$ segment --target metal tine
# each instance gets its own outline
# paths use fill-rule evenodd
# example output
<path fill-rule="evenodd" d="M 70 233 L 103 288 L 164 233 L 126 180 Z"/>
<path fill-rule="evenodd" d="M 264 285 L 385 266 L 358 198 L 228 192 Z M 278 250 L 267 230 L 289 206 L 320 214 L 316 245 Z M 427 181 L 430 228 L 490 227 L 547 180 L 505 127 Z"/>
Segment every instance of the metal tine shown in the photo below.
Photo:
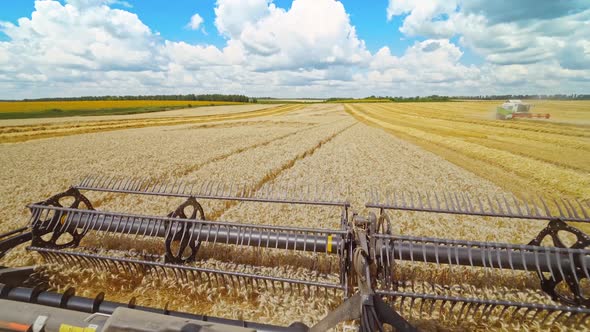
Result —
<path fill-rule="evenodd" d="M 562 280 L 566 280 L 566 278 L 563 271 L 561 263 L 561 254 L 558 253 L 554 256 L 556 256 L 558 269 L 562 278 Z M 572 274 L 574 274 L 576 280 L 576 284 L 579 284 L 578 277 L 577 279 L 576 272 L 572 270 Z M 549 250 L 547 247 L 547 255 L 549 255 Z M 547 258 L 549 261 L 549 256 Z"/>
<path fill-rule="evenodd" d="M 576 208 L 575 208 L 571 202 L 571 200 L 567 199 L 561 198 L 562 201 L 564 201 L 564 205 L 569 206 L 570 210 L 572 211 L 575 218 L 580 219 L 580 217 L 578 213 Z"/>
<path fill-rule="evenodd" d="M 184 181 L 180 179 L 175 179 L 174 184 L 171 188 L 170 193 L 173 194 L 179 194 L 181 190 L 182 184 L 183 186 Z"/>
<path fill-rule="evenodd" d="M 431 299 L 431 303 L 429 309 L 429 316 L 432 317 L 437 300 L 435 299 Z M 444 306 L 447 301 L 445 300 L 443 300 L 439 308 L 439 316 L 443 317 L 442 316 L 442 312 L 444 308 Z"/>
<path fill-rule="evenodd" d="M 470 195 L 466 193 L 462 193 L 462 194 L 464 201 L 466 200 L 469 211 L 469 212 L 474 213 L 475 211 L 475 210 L 472 204 L 471 200 L 469 196 Z"/>
<path fill-rule="evenodd" d="M 115 176 L 111 176 L 107 178 L 106 178 L 102 184 L 104 189 L 105 188 L 111 190 L 115 190 L 115 185 L 117 182 L 117 178 L 113 177 Z"/>
<path fill-rule="evenodd" d="M 92 182 L 91 182 L 89 187 L 94 188 L 98 188 L 98 187 L 102 188 L 111 189 L 107 187 L 108 182 L 110 181 L 112 177 L 105 174 L 105 175 L 97 177 L 95 178 L 97 179 Z"/>
<path fill-rule="evenodd" d="M 213 182 L 212 180 L 210 186 L 207 191 L 207 196 L 217 197 L 217 191 L 219 187 L 219 180 L 214 180 Z"/>
<path fill-rule="evenodd" d="M 283 189 L 281 190 L 281 194 L 278 198 L 277 196 L 277 200 L 282 201 L 286 201 L 289 197 L 291 185 L 291 180 L 287 180 L 287 182 L 282 184 Z"/>
<path fill-rule="evenodd" d="M 269 200 L 281 200 L 282 195 L 283 191 L 284 184 L 282 183 L 275 183 L 274 181 L 270 184 L 271 188 L 269 198 Z"/>
<path fill-rule="evenodd" d="M 226 196 L 231 197 L 236 196 L 233 194 L 234 186 L 234 182 L 232 181 L 230 186 L 229 187 L 228 191 L 228 195 Z"/>
<path fill-rule="evenodd" d="M 111 184 L 114 180 L 114 176 L 112 176 L 106 175 L 102 177 L 94 183 L 92 184 L 94 187 L 98 187 L 108 189 L 112 189 L 111 186 Z"/>
<path fill-rule="evenodd" d="M 269 194 L 268 199 L 273 199 L 275 192 L 275 184 L 274 182 L 270 184 L 269 189 Z"/>
<path fill-rule="evenodd" d="M 52 231 L 56 231 L 60 225 L 61 223 L 61 228 L 60 226 L 59 231 L 61 234 L 67 227 L 68 226 L 63 218 L 68 218 L 67 215 L 68 214 L 64 212 L 66 211 L 58 210 L 60 211 L 56 211 L 57 216 L 56 217 L 58 221 L 57 224 L 56 222 Z M 63 220 L 64 222 L 61 221 Z"/>
<path fill-rule="evenodd" d="M 212 196 L 213 187 L 215 186 L 215 182 L 211 181 L 207 181 L 207 185 L 205 189 L 206 192 L 205 193 L 206 196 Z"/>
<path fill-rule="evenodd" d="M 107 177 L 103 183 L 102 184 L 104 188 L 111 190 L 115 190 L 116 188 L 117 180 L 118 182 L 119 178 L 113 175 L 108 177 Z"/>
<path fill-rule="evenodd" d="M 194 196 L 194 191 L 195 183 L 193 183 L 195 182 L 191 183 L 190 189 L 188 189 L 188 193 L 187 194 L 191 196 Z M 188 188 L 188 185 L 187 186 Z"/>
<path fill-rule="evenodd" d="M 192 194 L 195 196 L 200 196 L 204 195 L 205 185 L 206 187 L 206 181 L 200 181 L 200 180 L 195 183 L 196 185 L 195 190 Z"/>
<path fill-rule="evenodd" d="M 110 177 L 105 174 L 105 175 L 98 176 L 94 176 L 91 180 L 87 182 L 87 186 L 92 188 L 93 187 L 105 187 L 106 182 Z"/>
<path fill-rule="evenodd" d="M 414 193 L 412 192 L 407 192 L 408 196 L 409 196 L 408 205 L 411 209 L 413 209 L 417 206 L 414 205 Z"/>
<path fill-rule="evenodd" d="M 126 177 L 124 178 L 122 178 L 119 184 L 118 190 L 125 190 L 128 184 L 131 180 L 130 178 Z"/>
<path fill-rule="evenodd" d="M 138 177 L 133 178 L 133 179 L 129 185 L 127 190 L 132 191 L 137 191 L 137 188 L 139 184 L 140 186 L 142 179 L 139 177 Z"/>
<path fill-rule="evenodd" d="M 241 187 L 242 188 L 238 195 L 238 197 L 246 197 L 246 186 L 245 182 L 242 182 Z"/>
<path fill-rule="evenodd" d="M 153 192 L 156 193 L 161 194 L 164 189 L 165 184 L 166 186 L 166 180 L 156 180 L 154 186 Z"/>
<path fill-rule="evenodd" d="M 150 183 L 151 183 L 151 179 L 147 177 L 144 177 L 140 187 L 138 187 L 138 190 L 141 191 L 146 192 L 148 188 Z"/>
<path fill-rule="evenodd" d="M 580 256 L 579 258 L 582 262 L 582 264 L 583 270 L 587 278 L 590 279 L 590 275 L 588 271 L 589 269 L 589 268 L 586 263 L 586 260 L 581 258 L 583 258 L 583 256 Z"/>
<path fill-rule="evenodd" d="M 254 191 L 254 198 L 259 199 L 263 199 L 264 190 L 264 186 L 267 184 L 263 184 L 261 187 Z"/>
<path fill-rule="evenodd" d="M 440 210 L 441 209 L 440 202 L 438 195 L 434 190 L 434 195 L 436 203 L 437 210 Z"/>
<path fill-rule="evenodd" d="M 569 207 L 565 200 L 562 198 L 560 198 L 560 200 L 563 205 L 564 210 L 567 215 L 568 218 L 572 218 L 573 216 L 572 212 L 571 212 Z"/>
<path fill-rule="evenodd" d="M 517 199 L 515 195 L 511 195 L 513 201 L 516 209 L 519 216 L 524 216 L 524 215 L 520 207 L 520 204 Z M 529 215 L 531 214 L 526 214 Z"/>
<path fill-rule="evenodd" d="M 580 208 L 581 212 L 583 215 L 585 219 L 590 219 L 590 216 L 587 214 L 585 209 L 582 204 L 577 197 L 575 200 L 578 205 Z"/>
<path fill-rule="evenodd" d="M 266 200 L 270 199 L 271 191 L 271 183 L 269 182 L 267 183 L 265 183 L 262 190 L 261 189 L 262 197 L 262 198 Z"/>
<path fill-rule="evenodd" d="M 112 176 L 109 176 L 105 174 L 104 176 L 98 177 L 97 177 L 95 182 L 94 180 L 91 184 L 92 187 L 100 187 L 109 189 L 108 185 L 112 180 Z"/>
<path fill-rule="evenodd" d="M 292 185 L 293 185 L 291 180 L 288 180 L 286 184 L 286 187 L 283 200 L 285 200 L 286 201 L 289 197 L 289 193 L 290 195 L 292 188 L 291 190 Z M 327 192 L 326 195 L 327 197 Z"/>
<path fill-rule="evenodd" d="M 459 200 L 457 193 L 458 192 L 454 192 L 453 194 L 455 199 L 455 201 L 457 204 L 457 211 L 463 212 L 465 211 Z M 451 197 L 451 200 L 453 200 L 453 197 Z"/>
<path fill-rule="evenodd" d="M 537 248 L 533 249 L 533 251 L 535 260 L 535 264 L 536 270 L 537 271 L 539 275 L 543 275 L 540 267 L 539 260 L 539 253 Z"/>
<path fill-rule="evenodd" d="M 82 180 L 81 182 L 80 180 L 79 186 L 86 186 L 89 181 L 92 180 L 93 176 L 91 175 L 86 175 Z"/>
<path fill-rule="evenodd" d="M 138 180 L 137 178 L 129 178 L 129 180 L 125 188 L 125 190 L 132 190 L 132 189 L 135 185 Z"/>
<path fill-rule="evenodd" d="M 88 224 L 90 230 L 90 228 L 95 229 L 96 224 L 101 216 L 98 212 L 97 214 L 94 214 L 94 218 L 91 218 L 90 222 Z"/>
<path fill-rule="evenodd" d="M 82 216 L 86 216 L 87 221 L 82 229 L 82 234 L 86 234 L 90 228 L 90 225 L 93 219 L 94 215 L 82 212 L 80 215 L 80 219 L 82 219 Z"/>
<path fill-rule="evenodd" d="M 159 189 L 160 189 L 159 193 L 166 193 L 168 192 L 168 188 L 170 184 L 170 180 L 169 179 L 165 181 L 163 181 L 163 186 L 160 187 Z"/>
<path fill-rule="evenodd" d="M 215 192 L 215 196 L 219 197 L 220 195 L 220 189 L 221 191 L 222 192 L 224 184 L 220 182 L 218 182 L 217 185 Z"/>
<path fill-rule="evenodd" d="M 496 209 L 495 211 L 494 207 L 491 197 L 488 195 L 486 195 L 486 198 L 490 209 L 492 214 L 496 214 Z M 484 212 L 483 207 L 482 205 L 482 212 Z"/>
<path fill-rule="evenodd" d="M 504 201 L 505 205 L 509 215 L 513 215 L 513 213 L 511 209 L 510 208 L 510 204 L 507 199 L 505 194 L 502 194 L 502 197 Z"/>
<path fill-rule="evenodd" d="M 501 214 L 505 214 L 505 213 L 502 207 L 502 203 L 499 198 L 500 195 L 497 195 L 495 198 L 495 199 L 498 204 L 498 210 L 499 210 Z"/>
<path fill-rule="evenodd" d="M 526 195 L 522 195 L 522 199 L 524 203 L 526 210 L 527 215 L 529 216 L 533 216 L 529 207 L 529 201 L 528 203 Z"/>
<path fill-rule="evenodd" d="M 162 185 L 162 181 L 155 179 L 154 178 L 151 188 L 149 188 L 149 192 L 152 193 L 159 193 L 160 189 Z"/>
<path fill-rule="evenodd" d="M 129 178 L 127 177 L 121 177 L 117 183 L 117 190 L 125 190 L 125 186 L 127 185 L 127 182 L 129 182 Z"/>
<path fill-rule="evenodd" d="M 173 184 L 172 182 L 172 187 L 170 187 L 170 191 L 167 193 L 172 194 L 176 194 L 180 190 L 180 186 L 182 183 L 181 179 L 175 178 Z"/>
<path fill-rule="evenodd" d="M 80 183 L 79 186 L 84 187 L 89 187 L 89 186 L 92 182 L 96 181 L 97 177 L 98 176 L 92 175 L 88 175 L 84 177 Z M 103 174 L 102 176 L 104 176 Z M 99 175 L 98 177 L 100 177 Z"/>
<path fill-rule="evenodd" d="M 452 211 L 457 211 L 457 207 L 455 206 L 455 202 L 453 200 L 453 194 L 449 192 L 445 193 L 447 194 L 448 204 L 447 208 Z"/>
<path fill-rule="evenodd" d="M 547 204 L 543 198 L 542 196 L 538 195 L 538 197 L 542 204 L 545 211 L 546 217 L 552 217 L 552 214 Z"/>
<path fill-rule="evenodd" d="M 479 207 L 479 211 L 476 211 L 474 208 L 474 212 L 483 213 L 484 213 L 484 209 L 483 204 L 479 196 L 476 196 L 477 201 L 478 205 L 477 206 Z"/>
<path fill-rule="evenodd" d="M 34 208 L 32 209 L 31 210 L 31 216 L 28 224 L 32 227 L 36 227 L 40 220 L 40 214 L 41 214 L 43 210 L 42 209 Z"/>
<path fill-rule="evenodd" d="M 193 191 L 195 184 L 194 182 L 190 182 L 190 180 L 185 180 L 185 184 L 186 184 L 183 190 L 182 194 L 185 195 L 193 196 Z"/>
<path fill-rule="evenodd" d="M 134 235 L 134 239 L 136 239 L 138 236 L 139 232 L 142 227 L 144 223 L 144 219 L 145 220 L 147 219 L 143 217 L 141 218 L 140 219 L 140 223 L 138 228 L 137 226 L 137 229 Z"/>
<path fill-rule="evenodd" d="M 570 251 L 568 257 L 569 255 L 571 271 L 574 276 L 576 280 L 576 285 L 580 285 L 580 281 L 578 279 L 578 274 L 576 273 L 576 269 L 574 265 L 574 256 L 572 252 Z M 580 260 L 581 260 L 583 265 L 586 265 L 586 261 L 583 256 L 580 256 Z M 588 271 L 585 266 L 584 267 L 584 272 L 586 276 L 590 278 L 590 276 L 588 276 Z M 559 260 L 561 255 L 557 254 L 557 262 L 560 263 Z M 566 280 L 565 277 L 562 271 L 562 275 L 563 279 L 561 280 Z M 561 272 L 561 263 L 559 266 Z"/>
<path fill-rule="evenodd" d="M 301 201 L 309 201 L 309 194 L 308 196 L 305 190 L 306 185 L 301 183 L 299 183 L 298 187 L 297 185 L 299 195 L 298 200 Z"/>
<path fill-rule="evenodd" d="M 423 192 L 422 191 L 418 191 L 418 197 L 419 207 L 420 209 L 424 209 L 426 206 L 426 200 L 427 202 L 429 198 L 427 193 L 423 194 Z M 429 202 L 428 203 L 429 205 Z"/>
<path fill-rule="evenodd" d="M 96 185 L 106 189 L 114 189 L 114 185 L 116 182 L 116 177 L 114 176 L 107 176 L 100 180 L 102 181 L 96 184 Z"/>
<path fill-rule="evenodd" d="M 185 189 L 186 189 L 186 181 L 183 180 L 179 180 L 179 183 L 177 188 L 176 191 L 173 191 L 174 194 L 183 194 Z"/>
<path fill-rule="evenodd" d="M 556 206 L 559 212 L 561 218 L 563 218 L 566 216 L 563 213 L 562 209 L 558 202 L 555 198 L 552 198 L 552 199 Z"/>
<path fill-rule="evenodd" d="M 446 192 L 441 193 L 443 194 L 444 201 L 445 205 L 445 208 L 450 211 L 453 211 L 453 209 L 450 204 L 447 196 L 448 193 Z"/>

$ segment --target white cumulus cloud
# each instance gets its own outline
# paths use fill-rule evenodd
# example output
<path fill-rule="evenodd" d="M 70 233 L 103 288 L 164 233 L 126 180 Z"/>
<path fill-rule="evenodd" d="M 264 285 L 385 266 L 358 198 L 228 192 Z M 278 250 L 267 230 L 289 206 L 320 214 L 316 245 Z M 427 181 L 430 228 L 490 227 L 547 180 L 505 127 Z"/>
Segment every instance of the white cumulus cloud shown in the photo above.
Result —
<path fill-rule="evenodd" d="M 197 13 L 195 13 L 191 18 L 187 26 L 189 28 L 192 30 L 197 30 L 200 28 L 204 21 L 202 17 Z"/>
<path fill-rule="evenodd" d="M 20 98 L 114 94 L 241 93 L 256 96 L 313 97 L 338 96 L 450 94 L 534 93 L 586 93 L 590 87 L 590 11 L 587 1 L 539 2 L 525 0 L 521 2 L 465 0 L 391 1 L 386 12 L 388 18 L 403 16 L 400 31 L 416 41 L 404 50 L 393 47 L 382 47 L 372 54 L 367 48 L 342 2 L 334 0 L 294 0 L 288 8 L 281 8 L 271 0 L 217 0 L 213 9 L 215 13 L 214 25 L 224 41 L 221 45 L 166 40 L 144 23 L 122 0 L 37 0 L 32 14 L 12 22 L 0 22 L 0 32 L 4 35 L 0 42 L 0 98 Z M 188 29 L 203 30 L 203 18 L 195 13 L 188 23 Z M 464 65 L 467 51 L 479 55 L 484 62 L 477 65 Z M 383 40 L 384 45 L 393 41 Z"/>

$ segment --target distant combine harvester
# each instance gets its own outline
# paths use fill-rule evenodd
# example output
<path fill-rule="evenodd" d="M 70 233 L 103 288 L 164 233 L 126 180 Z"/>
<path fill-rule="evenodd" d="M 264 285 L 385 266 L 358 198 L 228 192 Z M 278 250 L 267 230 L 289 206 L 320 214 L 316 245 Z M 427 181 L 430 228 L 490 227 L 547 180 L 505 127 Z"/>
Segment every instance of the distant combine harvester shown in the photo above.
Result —
<path fill-rule="evenodd" d="M 531 104 L 524 103 L 520 100 L 508 100 L 500 106 L 497 107 L 496 114 L 497 119 L 505 120 L 517 118 L 543 118 L 548 119 L 550 118 L 550 114 L 533 113 L 529 112 L 532 106 Z"/>

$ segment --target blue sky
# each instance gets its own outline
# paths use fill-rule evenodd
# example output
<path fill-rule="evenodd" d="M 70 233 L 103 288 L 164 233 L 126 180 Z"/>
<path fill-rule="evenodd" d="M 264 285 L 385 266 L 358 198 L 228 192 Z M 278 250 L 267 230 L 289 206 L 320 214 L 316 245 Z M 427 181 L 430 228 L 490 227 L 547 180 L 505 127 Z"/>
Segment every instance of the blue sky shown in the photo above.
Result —
<path fill-rule="evenodd" d="M 115 3 L 110 7 L 133 11 L 144 23 L 167 39 L 174 41 L 184 41 L 192 43 L 207 43 L 222 47 L 226 40 L 216 33 L 214 22 L 215 16 L 214 9 L 216 0 L 178 0 L 174 1 L 158 0 L 140 1 L 126 0 L 131 7 Z M 365 1 L 355 1 L 347 0 L 342 2 L 349 12 L 351 20 L 357 29 L 360 38 L 364 40 L 369 50 L 376 51 L 384 45 L 390 46 L 393 53 L 400 55 L 411 43 L 412 38 L 405 38 L 398 30 L 403 18 L 398 16 L 390 22 L 387 20 L 385 10 L 388 4 L 387 0 L 373 0 L 369 7 Z M 16 23 L 20 17 L 30 17 L 34 7 L 34 0 L 13 1 L 0 12 L 0 20 Z M 186 24 L 194 13 L 198 13 L 204 20 L 204 26 L 207 33 L 195 32 L 186 28 Z M 276 7 L 287 8 L 291 6 L 292 0 L 275 0 Z"/>
<path fill-rule="evenodd" d="M 531 1 L 435 0 L 421 1 L 399 0 L 354 1 L 316 0 L 206 0 L 150 1 L 86 0 L 4 1 L 0 15 L 0 66 L 0 96 L 32 97 L 87 94 L 216 92 L 293 97 L 361 96 L 372 94 L 395 95 L 529 93 L 588 93 L 590 62 L 590 2 L 576 0 L 561 2 L 550 0 Z M 202 18 L 202 24 L 194 30 L 187 25 L 195 13 Z"/>

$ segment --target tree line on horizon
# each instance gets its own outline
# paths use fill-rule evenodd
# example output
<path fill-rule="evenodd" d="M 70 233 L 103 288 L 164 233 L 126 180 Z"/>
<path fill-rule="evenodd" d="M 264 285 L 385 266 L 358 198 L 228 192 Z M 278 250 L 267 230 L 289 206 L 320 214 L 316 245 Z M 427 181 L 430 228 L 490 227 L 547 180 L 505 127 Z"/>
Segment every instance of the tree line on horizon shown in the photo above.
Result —
<path fill-rule="evenodd" d="M 449 101 L 458 99 L 473 100 L 497 100 L 520 99 L 533 99 L 556 100 L 590 100 L 590 94 L 572 94 L 568 95 L 564 94 L 542 95 L 526 95 L 523 94 L 519 95 L 491 95 L 469 96 L 442 96 L 436 95 L 408 97 L 376 96 L 372 95 L 364 98 L 359 98 L 335 97 L 326 99 L 327 102 L 335 102 L 341 100 L 389 100 L 395 102 L 436 102 Z"/>
<path fill-rule="evenodd" d="M 221 101 L 230 102 L 257 103 L 259 99 L 276 99 L 271 97 L 257 98 L 234 94 L 179 94 L 175 95 L 153 95 L 97 96 L 66 97 L 23 99 L 20 101 L 105 101 L 128 100 L 172 100 L 195 101 Z M 325 99 L 326 102 L 336 102 L 342 100 L 389 100 L 395 102 L 437 102 L 450 101 L 455 99 L 476 100 L 496 100 L 519 99 L 569 100 L 590 100 L 590 94 L 556 94 L 530 95 L 521 94 L 517 95 L 490 95 L 468 96 L 441 96 L 437 95 L 409 97 L 395 96 L 371 96 L 363 98 L 343 97 L 334 97 Z M 311 100 L 316 98 L 295 98 L 293 99 Z M 2 100 L 5 101 L 17 101 L 15 100 Z"/>
<path fill-rule="evenodd" d="M 30 99 L 24 99 L 21 101 L 102 101 L 135 100 L 171 100 L 194 101 L 215 101 L 253 103 L 257 102 L 256 98 L 251 98 L 247 96 L 234 94 L 229 95 L 223 94 L 202 94 L 198 95 L 194 94 L 187 94 L 183 95 L 177 94 L 179 95 L 137 95 L 115 96 L 93 96 L 71 97 L 44 98 Z"/>

